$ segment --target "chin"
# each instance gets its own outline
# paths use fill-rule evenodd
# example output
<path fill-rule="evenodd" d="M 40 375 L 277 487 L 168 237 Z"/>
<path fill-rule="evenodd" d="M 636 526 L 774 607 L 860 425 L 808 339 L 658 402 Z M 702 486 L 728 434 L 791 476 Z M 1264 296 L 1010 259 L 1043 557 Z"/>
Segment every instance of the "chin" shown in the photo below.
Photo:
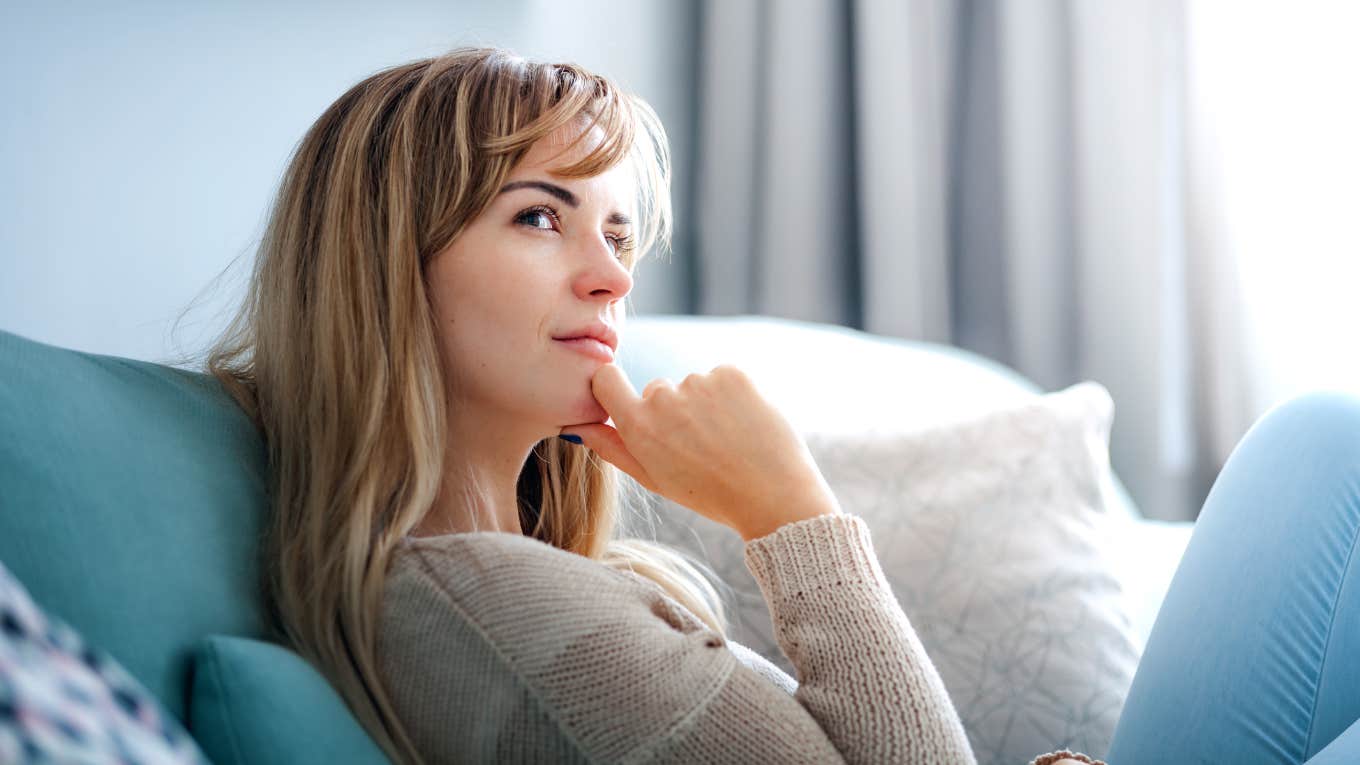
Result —
<path fill-rule="evenodd" d="M 574 407 L 572 416 L 576 418 L 571 424 L 594 423 L 603 423 L 608 417 L 606 410 L 591 396 L 587 396 L 587 398 Z"/>

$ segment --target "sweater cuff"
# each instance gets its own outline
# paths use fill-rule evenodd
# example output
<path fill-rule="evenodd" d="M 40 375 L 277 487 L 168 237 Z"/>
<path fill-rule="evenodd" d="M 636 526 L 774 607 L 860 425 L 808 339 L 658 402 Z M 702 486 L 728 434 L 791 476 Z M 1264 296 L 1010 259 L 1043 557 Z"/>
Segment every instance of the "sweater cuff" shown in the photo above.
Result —
<path fill-rule="evenodd" d="M 878 588 L 890 589 L 874 551 L 868 525 L 858 516 L 843 512 L 836 512 L 785 524 L 769 534 L 747 541 L 744 554 L 746 564 L 766 592 L 767 598 L 773 596 L 782 600 L 827 587 L 862 582 Z"/>
<path fill-rule="evenodd" d="M 1093 759 L 1084 754 L 1064 749 L 1046 754 L 1040 756 L 1030 761 L 1029 765 L 1049 765 L 1062 759 L 1068 758 L 1095 765 L 1108 765 L 1103 760 Z"/>

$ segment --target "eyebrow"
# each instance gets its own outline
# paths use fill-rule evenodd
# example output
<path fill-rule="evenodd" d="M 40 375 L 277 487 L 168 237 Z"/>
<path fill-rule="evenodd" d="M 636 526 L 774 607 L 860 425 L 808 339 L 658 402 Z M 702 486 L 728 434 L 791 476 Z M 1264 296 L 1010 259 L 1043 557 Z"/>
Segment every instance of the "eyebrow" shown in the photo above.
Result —
<path fill-rule="evenodd" d="M 579 207 L 579 200 L 576 195 L 564 187 L 541 180 L 524 180 L 507 183 L 499 190 L 501 194 L 511 191 L 525 188 L 541 190 L 559 199 L 566 204 L 573 208 Z M 615 211 L 608 216 L 608 223 L 627 226 L 632 224 L 631 219 L 622 213 Z"/>

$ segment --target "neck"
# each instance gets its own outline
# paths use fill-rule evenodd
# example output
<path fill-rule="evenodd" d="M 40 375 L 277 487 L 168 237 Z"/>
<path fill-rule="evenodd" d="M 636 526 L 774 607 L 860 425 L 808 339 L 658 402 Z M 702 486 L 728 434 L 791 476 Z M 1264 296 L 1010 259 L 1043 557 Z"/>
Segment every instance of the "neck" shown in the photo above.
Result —
<path fill-rule="evenodd" d="M 533 448 L 545 435 L 529 428 L 521 433 L 511 433 L 504 427 L 505 419 L 500 419 L 497 424 L 466 422 L 451 429 L 439 493 L 433 505 L 412 535 L 426 536 L 483 531 L 524 534 L 520 521 L 517 485 L 520 473 Z M 476 449 L 465 448 L 469 444 L 476 444 Z M 496 438 L 487 438 L 488 433 L 497 434 Z"/>

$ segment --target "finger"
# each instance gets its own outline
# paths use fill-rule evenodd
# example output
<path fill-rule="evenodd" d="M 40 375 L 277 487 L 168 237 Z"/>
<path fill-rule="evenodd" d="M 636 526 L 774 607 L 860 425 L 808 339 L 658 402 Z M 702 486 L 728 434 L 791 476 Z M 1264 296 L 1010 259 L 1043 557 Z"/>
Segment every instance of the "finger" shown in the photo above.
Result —
<path fill-rule="evenodd" d="M 649 397 L 656 389 L 665 388 L 675 388 L 674 383 L 666 378 L 656 378 L 647 383 L 640 395 L 644 398 Z"/>
<path fill-rule="evenodd" d="M 573 426 L 563 430 L 562 435 L 571 434 L 579 436 L 583 441 L 583 445 L 593 450 L 602 458 L 624 471 L 650 491 L 656 491 L 649 475 L 624 444 L 622 438 L 614 428 L 601 424 L 586 424 Z"/>
<path fill-rule="evenodd" d="M 600 366 L 592 377 L 592 392 L 596 399 L 614 421 L 627 427 L 631 424 L 633 412 L 641 400 L 624 372 L 617 364 L 611 363 Z"/>

